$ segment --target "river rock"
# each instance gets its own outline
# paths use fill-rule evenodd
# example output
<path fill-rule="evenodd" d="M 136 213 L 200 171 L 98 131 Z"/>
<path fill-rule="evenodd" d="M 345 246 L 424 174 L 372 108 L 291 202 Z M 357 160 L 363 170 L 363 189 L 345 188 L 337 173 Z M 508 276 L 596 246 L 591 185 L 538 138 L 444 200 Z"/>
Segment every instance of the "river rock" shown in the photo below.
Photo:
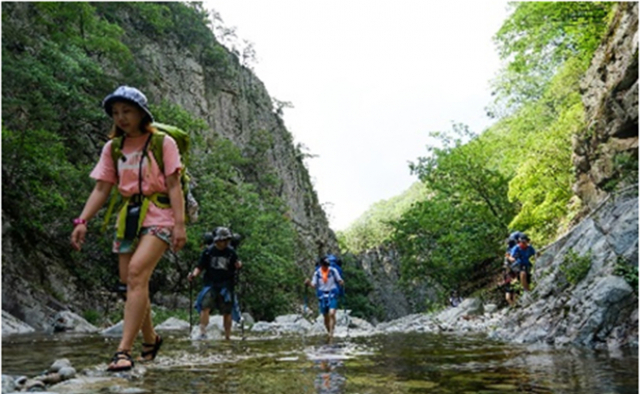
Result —
<path fill-rule="evenodd" d="M 244 312 L 243 314 L 242 312 L 242 317 L 244 320 L 245 325 L 251 325 L 255 323 L 255 320 L 252 315 L 246 312 Z"/>
<path fill-rule="evenodd" d="M 497 311 L 498 310 L 498 306 L 495 304 L 487 304 L 485 305 L 484 306 L 484 312 L 488 314 L 491 314 Z"/>
<path fill-rule="evenodd" d="M 11 315 L 7 312 L 3 310 L 2 313 L 2 336 L 13 334 L 22 334 L 32 332 L 36 330 L 32 327 Z"/>
<path fill-rule="evenodd" d="M 65 366 L 67 367 L 62 367 L 57 373 L 61 376 L 62 380 L 68 380 L 74 378 L 76 375 L 76 369 L 71 366 Z"/>
<path fill-rule="evenodd" d="M 365 320 L 360 318 L 354 317 L 350 317 L 350 321 L 349 328 L 353 328 L 364 331 L 373 331 L 375 328 L 372 324 Z"/>
<path fill-rule="evenodd" d="M 35 379 L 29 379 L 25 384 L 23 390 L 29 392 L 42 392 L 46 391 L 46 387 L 44 383 L 42 381 Z"/>
<path fill-rule="evenodd" d="M 57 360 L 49 367 L 48 372 L 52 373 L 59 372 L 60 369 L 66 367 L 71 367 L 71 363 L 67 358 L 63 358 Z"/>
<path fill-rule="evenodd" d="M 173 317 L 171 317 L 155 327 L 155 330 L 160 331 L 188 331 L 190 325 L 189 322 Z"/>
<path fill-rule="evenodd" d="M 294 323 L 302 318 L 301 315 L 297 314 L 287 314 L 289 315 L 284 315 L 276 317 L 275 319 L 275 323 L 286 323 L 286 324 L 290 323 Z"/>
<path fill-rule="evenodd" d="M 2 385 L 1 387 L 2 393 L 6 393 L 11 392 L 15 390 L 17 386 L 15 380 L 12 376 L 2 374 Z"/>
<path fill-rule="evenodd" d="M 60 382 L 63 380 L 62 376 L 58 373 L 49 373 L 49 374 L 36 377 L 35 379 L 40 381 L 47 385 L 55 384 Z"/>
<path fill-rule="evenodd" d="M 64 310 L 56 313 L 53 317 L 51 322 L 51 326 L 54 332 L 72 331 L 77 332 L 97 332 L 99 329 L 80 316 L 70 311 Z"/>
<path fill-rule="evenodd" d="M 105 329 L 100 332 L 101 335 L 109 337 L 121 337 L 123 333 L 123 329 L 124 321 L 120 320 L 122 321 L 120 321 L 114 325 Z"/>
<path fill-rule="evenodd" d="M 480 315 L 484 313 L 483 304 L 479 299 L 473 298 L 467 298 L 461 304 L 456 307 L 452 307 L 448 308 L 442 312 L 437 315 L 437 319 L 442 322 L 448 324 L 453 324 L 460 318 L 464 316 L 476 316 Z"/>
<path fill-rule="evenodd" d="M 251 332 L 258 333 L 265 333 L 276 334 L 277 330 L 276 329 L 272 323 L 262 321 L 258 321 L 250 328 Z"/>
<path fill-rule="evenodd" d="M 207 339 L 219 339 L 223 337 L 224 332 L 223 315 L 212 315 L 209 319 L 209 323 L 206 328 Z M 199 316 L 198 319 L 193 325 L 192 330 L 190 335 L 191 339 L 199 339 L 201 333 L 199 323 Z M 234 327 L 232 324 L 232 329 Z"/>

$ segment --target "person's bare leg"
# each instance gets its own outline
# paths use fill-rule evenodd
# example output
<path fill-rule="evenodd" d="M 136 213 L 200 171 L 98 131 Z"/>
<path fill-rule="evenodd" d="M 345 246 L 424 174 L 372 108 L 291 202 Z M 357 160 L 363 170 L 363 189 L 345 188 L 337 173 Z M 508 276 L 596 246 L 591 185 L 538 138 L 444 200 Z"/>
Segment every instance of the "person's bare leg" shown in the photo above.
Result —
<path fill-rule="evenodd" d="M 521 271 L 520 274 L 520 278 L 523 288 L 525 291 L 529 291 L 528 275 L 527 275 L 526 271 Z"/>
<path fill-rule="evenodd" d="M 151 274 L 168 246 L 163 240 L 151 235 L 145 235 L 140 238 L 139 244 L 135 252 L 130 257 L 127 267 L 126 279 L 127 287 L 127 300 L 125 304 L 123 333 L 122 338 L 118 347 L 118 351 L 131 351 L 135 338 L 142 327 L 143 321 L 147 317 L 149 305 L 148 285 Z M 121 360 L 118 364 L 129 361 Z M 125 256 L 123 260 L 127 259 Z"/>
<path fill-rule="evenodd" d="M 207 331 L 206 330 L 209 323 L 210 315 L 210 310 L 211 309 L 207 308 L 206 309 L 202 309 L 200 316 L 200 331 L 201 335 L 206 336 Z"/>
<path fill-rule="evenodd" d="M 331 330 L 330 317 L 329 313 L 327 313 L 323 315 L 324 319 L 324 323 L 328 334 L 330 335 L 331 334 Z"/>
<path fill-rule="evenodd" d="M 330 327 L 329 334 L 332 338 L 333 337 L 335 329 L 336 323 L 336 309 L 330 309 L 329 312 L 329 321 Z"/>
<path fill-rule="evenodd" d="M 232 323 L 232 318 L 231 314 L 224 314 L 223 317 L 223 322 L 225 333 L 225 338 L 226 340 L 230 340 L 230 336 Z"/>

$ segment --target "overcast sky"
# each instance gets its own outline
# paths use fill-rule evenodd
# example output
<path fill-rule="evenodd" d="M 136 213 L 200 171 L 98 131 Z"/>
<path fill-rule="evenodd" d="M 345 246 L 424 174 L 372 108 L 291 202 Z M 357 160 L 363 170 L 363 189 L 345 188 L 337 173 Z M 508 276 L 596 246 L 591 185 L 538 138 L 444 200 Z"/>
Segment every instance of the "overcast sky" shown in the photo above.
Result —
<path fill-rule="evenodd" d="M 425 154 L 429 132 L 450 129 L 453 121 L 468 124 L 473 131 L 480 132 L 492 123 L 483 110 L 491 101 L 489 83 L 501 66 L 492 39 L 507 15 L 506 1 L 426 1 L 334 0 L 312 1 L 286 0 L 216 0 L 205 3 L 205 8 L 218 11 L 226 27 L 235 27 L 238 37 L 254 44 L 257 62 L 251 66 L 272 97 L 293 104 L 294 108 L 285 108 L 283 118 L 296 143 L 304 143 L 318 157 L 306 160 L 313 183 L 334 230 L 343 230 L 374 203 L 400 194 L 418 179 L 410 174 L 408 163 Z"/>

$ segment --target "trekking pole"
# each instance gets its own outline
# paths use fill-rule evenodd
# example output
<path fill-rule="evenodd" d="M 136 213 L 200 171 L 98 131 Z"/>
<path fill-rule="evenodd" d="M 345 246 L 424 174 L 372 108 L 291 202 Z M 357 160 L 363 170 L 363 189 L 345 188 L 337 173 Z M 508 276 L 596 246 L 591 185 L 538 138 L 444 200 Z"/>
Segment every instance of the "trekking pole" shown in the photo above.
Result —
<path fill-rule="evenodd" d="M 190 327 L 189 331 L 189 335 L 191 338 L 192 328 L 192 320 L 193 300 L 193 283 L 191 279 L 189 282 L 189 292 L 190 296 L 189 311 L 189 327 Z"/>
<path fill-rule="evenodd" d="M 343 283 L 342 295 L 343 313 L 345 316 L 347 327 L 347 337 L 345 338 L 349 339 L 350 322 L 350 318 L 348 315 L 346 307 L 346 285 Z"/>
<path fill-rule="evenodd" d="M 240 283 L 239 278 L 240 270 L 236 269 L 234 273 L 233 294 L 233 307 L 232 316 L 234 313 L 238 315 L 238 319 L 237 323 L 241 324 L 240 325 L 241 331 L 241 339 L 245 340 L 244 318 L 242 315 L 239 302 L 239 298 L 238 294 L 240 293 Z"/>

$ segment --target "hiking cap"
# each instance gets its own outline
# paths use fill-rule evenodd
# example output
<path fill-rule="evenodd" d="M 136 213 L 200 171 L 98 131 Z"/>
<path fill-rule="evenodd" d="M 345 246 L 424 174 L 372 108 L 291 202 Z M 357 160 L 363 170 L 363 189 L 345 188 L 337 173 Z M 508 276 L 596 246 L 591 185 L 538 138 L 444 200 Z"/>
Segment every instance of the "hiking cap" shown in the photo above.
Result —
<path fill-rule="evenodd" d="M 525 234 L 522 234 L 519 238 L 520 241 L 528 241 L 526 242 L 530 241 L 529 237 Z"/>
<path fill-rule="evenodd" d="M 143 110 L 149 117 L 152 123 L 154 120 L 153 116 L 148 108 L 146 96 L 139 90 L 135 88 L 123 85 L 117 88 L 114 92 L 110 94 L 103 100 L 102 105 L 107 114 L 112 118 L 112 108 L 114 103 L 120 101 L 127 101 L 135 104 Z"/>
<path fill-rule="evenodd" d="M 220 227 L 216 228 L 215 233 L 214 242 L 224 240 L 228 240 L 232 238 L 232 235 L 229 229 L 225 227 Z"/>

